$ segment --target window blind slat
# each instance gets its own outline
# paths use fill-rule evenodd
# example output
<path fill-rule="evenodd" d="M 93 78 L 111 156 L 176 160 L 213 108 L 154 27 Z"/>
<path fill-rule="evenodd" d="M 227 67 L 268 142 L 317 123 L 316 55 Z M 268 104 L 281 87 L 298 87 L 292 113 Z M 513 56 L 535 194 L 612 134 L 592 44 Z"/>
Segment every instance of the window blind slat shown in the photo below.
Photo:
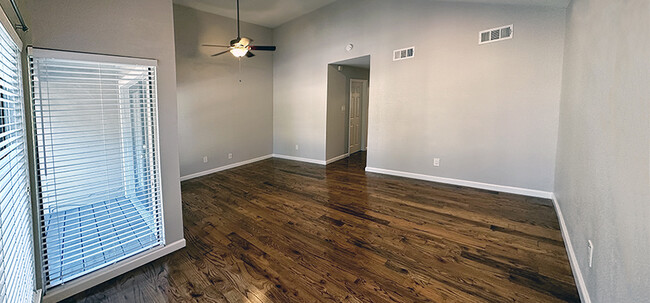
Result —
<path fill-rule="evenodd" d="M 50 70 L 56 70 L 63 71 L 70 70 L 85 71 L 85 74 L 91 74 L 98 71 L 100 65 L 95 66 L 89 65 L 87 61 L 86 62 L 76 61 L 64 61 L 57 58 L 57 62 L 47 62 L 43 61 L 41 64 L 44 68 L 46 67 Z M 103 64 L 101 70 L 109 72 L 117 71 L 124 72 L 132 71 L 145 72 L 149 71 L 149 68 L 145 66 L 127 66 L 122 64 L 120 65 L 112 66 L 109 64 Z"/>
<path fill-rule="evenodd" d="M 133 148 L 118 148 L 114 147 L 110 149 L 106 149 L 105 151 L 97 150 L 91 150 L 94 147 L 101 147 L 95 143 L 102 141 L 96 140 L 90 140 L 77 143 L 77 142 L 62 144 L 63 146 L 52 147 L 48 150 L 43 148 L 42 157 L 47 157 L 52 156 L 59 157 L 63 161 L 65 157 L 76 157 L 80 160 L 84 159 L 93 162 L 97 162 L 96 154 L 102 155 L 108 157 L 113 156 L 124 155 L 122 154 L 132 155 Z M 108 142 L 116 145 L 125 143 L 125 139 L 113 138 L 108 138 L 103 142 Z M 130 139 L 145 139 L 154 138 L 151 136 L 141 137 L 139 136 L 135 136 Z M 153 152 L 153 150 L 143 148 L 138 151 L 142 153 Z M 84 149 L 90 150 L 85 153 L 80 151 Z M 64 138 L 57 138 L 60 140 L 64 140 Z"/>
<path fill-rule="evenodd" d="M 158 245 L 164 245 L 161 195 L 158 158 L 156 77 L 155 66 L 119 63 L 93 62 L 31 56 L 33 110 L 36 146 L 39 201 L 43 264 L 47 288 L 51 288 Z"/>
<path fill-rule="evenodd" d="M 27 167 L 25 130 L 20 59 L 20 49 L 12 39 L 4 27 L 0 25 L 0 301 L 7 302 L 26 302 L 31 301 L 35 288 L 32 218 L 28 171 Z"/>
<path fill-rule="evenodd" d="M 55 163 L 50 162 L 48 163 L 41 163 L 42 169 L 39 169 L 39 173 L 44 173 L 44 178 L 48 178 L 47 177 L 46 173 L 50 171 L 54 170 L 58 173 L 68 173 L 81 170 L 95 169 L 97 166 L 93 165 L 97 162 L 92 160 L 86 159 L 80 159 L 77 163 L 65 165 L 57 165 L 55 161 Z M 111 160 L 123 160 L 125 161 L 133 157 L 111 157 Z M 147 156 L 147 153 L 142 153 L 141 156 Z M 52 157 L 48 157 L 47 159 L 52 159 Z M 40 159 L 46 159 L 45 157 Z"/>
<path fill-rule="evenodd" d="M 21 164 L 13 167 L 13 168 L 8 174 L 3 177 L 3 184 L 4 183 L 0 189 L 0 194 L 5 195 L 10 195 L 15 194 L 19 189 L 23 189 L 27 187 L 19 182 L 27 184 L 29 182 L 26 176 L 20 173 L 21 170 L 26 170 L 25 164 Z M 9 203 L 9 201 L 3 201 L 0 205 L 6 205 L 10 208 L 0 210 L 0 213 L 11 213 L 11 208 L 17 207 L 18 203 Z M 5 180 L 8 182 L 4 182 Z"/>
<path fill-rule="evenodd" d="M 89 198 L 89 196 L 98 197 L 101 189 L 101 193 L 112 193 L 117 190 L 120 190 L 126 187 L 139 185 L 141 180 L 134 180 L 128 183 L 120 181 L 107 181 L 107 180 L 101 184 L 90 187 L 81 185 L 58 188 L 48 191 L 43 191 L 43 199 L 55 198 L 57 202 L 71 202 L 69 198 Z M 145 179 L 150 176 L 146 176 L 141 179 Z M 110 189 L 105 189 L 110 186 Z M 66 194 L 60 194 L 64 192 Z"/>
<path fill-rule="evenodd" d="M 66 213 L 66 216 L 72 218 L 75 216 L 79 216 L 79 221 L 75 222 L 76 223 L 86 225 L 90 224 L 98 228 L 106 227 L 110 225 L 116 226 L 113 221 L 114 219 L 110 214 L 123 210 L 122 201 L 110 204 L 102 205 L 100 213 L 95 213 L 90 210 L 79 212 Z M 60 221 L 49 219 L 52 215 L 44 215 L 42 221 L 44 223 L 48 223 L 48 230 L 60 229 L 70 225 L 72 223 L 68 220 Z M 140 209 L 150 210 L 155 217 L 161 215 L 159 205 L 151 204 L 148 205 L 144 204 Z M 75 232 L 71 232 L 67 235 L 76 236 L 83 236 L 84 230 L 80 229 Z M 54 245 L 44 244 L 45 248 L 54 249 L 58 247 Z M 55 241 L 64 237 L 50 237 L 47 241 Z M 126 224 L 130 224 L 131 223 L 125 220 Z M 47 233 L 47 230 L 42 232 L 43 234 Z M 124 225 L 128 227 L 129 225 Z"/>
<path fill-rule="evenodd" d="M 66 252 L 60 255 L 70 256 L 62 259 L 50 259 L 49 261 L 57 265 L 58 266 L 48 266 L 44 269 L 46 273 L 51 272 L 53 267 L 58 268 L 62 264 L 74 264 L 66 268 L 64 267 L 66 271 L 76 271 L 84 267 L 94 267 L 104 261 L 100 259 L 93 262 L 92 259 L 95 257 L 104 257 L 105 251 L 101 246 L 86 250 L 82 253 L 70 253 Z M 138 226 L 138 229 L 132 234 L 122 235 L 118 238 L 108 240 L 102 239 L 103 244 L 110 246 L 116 246 L 127 247 L 131 243 L 140 245 L 135 245 L 136 248 L 141 248 L 143 243 L 135 243 L 148 238 L 157 240 L 159 240 L 151 235 L 151 231 L 145 226 Z M 88 260 L 88 262 L 77 262 L 79 259 Z M 155 242 L 150 240 L 150 244 L 155 244 Z M 79 265 L 73 265 L 76 263 Z"/>
<path fill-rule="evenodd" d="M 0 145 L 0 150 L 3 150 L 0 153 L 0 157 L 3 161 L 0 164 L 0 169 L 4 169 L 5 167 L 9 167 L 10 164 L 14 164 L 20 158 L 24 158 L 25 154 L 24 153 L 25 145 L 24 147 L 23 141 L 16 139 L 12 144 Z M 4 159 L 9 156 L 11 158 Z M 0 141 L 2 138 L 0 135 Z"/>
<path fill-rule="evenodd" d="M 68 276 L 72 279 L 85 275 L 87 272 L 91 272 L 106 266 L 104 261 L 107 257 L 109 258 L 113 256 L 103 256 L 92 261 L 92 255 L 83 260 L 90 259 L 91 261 L 87 262 L 75 262 L 70 266 L 66 268 L 59 266 L 59 270 L 47 270 L 46 273 L 54 278 L 49 281 L 47 286 L 50 287 L 56 286 L 51 284 L 51 281 L 55 281 L 60 279 L 64 276 Z M 147 247 L 151 247 L 157 245 L 160 241 L 160 239 L 154 239 L 150 241 L 141 242 L 134 248 L 128 250 L 128 253 L 123 250 L 120 252 L 113 251 L 103 252 L 109 254 L 114 255 L 118 254 L 123 255 L 125 259 L 148 249 Z M 119 246 L 124 247 L 133 247 L 132 244 L 141 239 L 134 239 L 130 241 L 119 242 Z M 138 247 L 144 247 L 139 250 Z"/>
<path fill-rule="evenodd" d="M 60 202 L 70 206 L 75 205 L 80 207 L 84 206 L 83 202 L 88 200 L 88 194 L 83 194 L 63 199 L 62 198 Z M 155 195 L 149 194 L 142 194 L 142 192 L 152 190 L 149 188 L 140 188 L 132 190 L 131 195 L 139 197 L 152 197 Z M 51 212 L 56 212 L 50 209 L 56 209 L 58 206 L 57 202 L 59 202 L 59 199 L 51 202 L 44 202 L 43 208 Z M 109 192 L 103 194 L 93 195 L 93 198 L 98 199 L 111 199 L 114 195 Z M 52 197 L 44 197 L 44 201 L 49 199 Z M 155 191 L 159 188 L 154 188 Z"/>
<path fill-rule="evenodd" d="M 125 240 L 123 234 L 129 234 L 139 236 L 155 238 L 155 230 L 143 222 L 135 225 L 125 220 L 122 222 L 112 222 L 99 226 L 92 226 L 92 232 L 87 232 L 85 239 L 70 244 L 60 243 L 56 245 L 49 244 L 48 251 L 53 253 L 46 253 L 47 259 L 58 263 L 77 260 L 79 257 L 93 255 L 104 250 L 106 244 L 119 242 Z M 80 238 L 85 235 L 80 233 L 68 236 L 70 237 L 74 236 Z M 101 230 L 100 228 L 112 230 L 109 235 Z M 96 241 L 90 241 L 94 238 L 101 238 Z M 129 215 L 127 212 L 122 215 Z"/>
<path fill-rule="evenodd" d="M 78 181 L 82 181 L 88 178 L 97 178 L 105 176 L 105 172 L 90 169 L 86 169 L 84 175 L 85 176 L 71 175 L 57 178 L 58 181 L 64 181 L 73 184 Z M 153 176 L 154 171 L 155 167 L 152 167 L 152 169 L 140 171 L 143 173 L 142 178 L 147 177 Z M 53 186 L 56 184 L 43 184 L 43 188 L 48 188 Z M 125 167 L 133 169 L 138 168 L 134 166 L 130 165 Z"/>
<path fill-rule="evenodd" d="M 91 225 L 93 229 L 90 233 L 90 238 L 101 235 L 103 230 L 107 228 L 112 228 L 114 232 L 113 236 L 102 237 L 101 241 L 93 242 L 94 248 L 90 249 L 88 244 L 84 245 L 81 241 L 74 243 L 64 243 L 60 242 L 56 244 L 47 244 L 47 249 L 51 251 L 58 252 L 53 254 L 46 253 L 47 257 L 54 258 L 60 261 L 74 259 L 78 258 L 80 254 L 92 254 L 98 250 L 102 249 L 102 244 L 123 240 L 120 234 L 127 233 L 133 233 L 135 234 L 152 229 L 143 222 L 139 223 L 137 229 L 134 229 L 134 224 L 127 219 L 116 221 L 109 218 L 99 224 L 96 222 L 90 223 L 78 222 L 73 225 L 79 225 L 76 229 L 72 227 L 67 228 L 68 237 L 82 237 L 89 232 L 84 232 L 87 225 Z M 120 215 L 129 216 L 135 211 L 135 208 L 132 212 L 121 212 Z M 65 254 L 57 253 L 64 250 Z M 143 235 L 152 236 L 146 233 Z"/>
<path fill-rule="evenodd" d="M 43 122 L 41 128 L 45 129 L 41 135 L 46 135 L 50 136 L 54 134 L 58 136 L 69 134 L 72 135 L 82 133 L 86 136 L 90 134 L 114 131 L 122 137 L 130 137 L 122 134 L 128 127 L 126 122 L 98 129 L 88 129 L 88 126 L 97 126 L 97 122 L 102 122 L 107 119 L 102 119 L 93 123 L 90 121 L 80 121 L 76 120 L 66 121 Z M 144 124 L 142 125 L 153 129 L 153 125 Z M 112 119 L 120 119 L 124 116 L 116 116 Z M 67 128 L 65 122 L 69 123 Z M 81 130 L 77 130 L 77 128 L 84 128 Z M 85 125 L 80 123 L 85 122 Z M 121 128 L 116 128 L 121 126 Z"/>
<path fill-rule="evenodd" d="M 141 98 L 142 102 L 135 104 L 94 104 L 89 101 L 96 101 L 96 99 L 67 99 L 64 101 L 70 101 L 74 100 L 78 102 L 70 103 L 62 103 L 61 100 L 44 98 L 42 98 L 38 101 L 42 104 L 35 105 L 35 107 L 51 107 L 51 105 L 44 101 L 56 101 L 58 106 L 64 107 L 69 106 L 97 107 L 102 107 L 115 106 L 127 108 L 138 107 L 147 108 L 150 106 L 156 105 L 152 102 L 146 102 L 150 99 L 146 98 Z M 131 100 L 135 100 L 134 98 Z"/>

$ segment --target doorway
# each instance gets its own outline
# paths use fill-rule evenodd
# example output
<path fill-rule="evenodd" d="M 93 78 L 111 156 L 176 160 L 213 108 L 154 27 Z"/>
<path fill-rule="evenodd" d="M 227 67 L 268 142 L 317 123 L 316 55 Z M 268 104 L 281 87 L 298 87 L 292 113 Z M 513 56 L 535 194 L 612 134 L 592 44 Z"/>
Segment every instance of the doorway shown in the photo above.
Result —
<path fill-rule="evenodd" d="M 366 149 L 365 145 L 367 141 L 367 122 L 365 126 L 363 121 L 367 121 L 367 116 L 363 115 L 367 113 L 367 109 L 364 111 L 364 104 L 366 99 L 368 80 L 354 79 L 350 79 L 349 93 L 350 93 L 348 106 L 349 110 L 348 139 L 348 154 L 353 154 Z"/>
<path fill-rule="evenodd" d="M 370 82 L 370 55 L 336 62 L 328 65 L 327 115 L 326 156 L 328 164 L 348 157 L 352 154 L 366 151 L 367 145 L 368 121 L 369 90 Z"/>

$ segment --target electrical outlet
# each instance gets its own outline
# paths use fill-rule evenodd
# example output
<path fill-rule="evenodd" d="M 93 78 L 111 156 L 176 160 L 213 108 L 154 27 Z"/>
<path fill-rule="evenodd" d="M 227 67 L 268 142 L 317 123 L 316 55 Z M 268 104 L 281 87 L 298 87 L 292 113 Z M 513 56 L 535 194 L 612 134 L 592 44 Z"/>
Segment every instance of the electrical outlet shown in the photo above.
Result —
<path fill-rule="evenodd" d="M 440 158 L 434 158 L 433 163 L 433 164 L 435 167 L 439 167 L 440 165 Z"/>
<path fill-rule="evenodd" d="M 594 246 L 592 241 L 590 240 L 588 240 L 589 258 L 589 267 L 591 268 L 593 265 L 593 256 Z"/>
<path fill-rule="evenodd" d="M 228 154 L 228 159 L 232 159 L 233 158 L 233 154 L 231 153 Z"/>
<path fill-rule="evenodd" d="M 295 145 L 295 150 L 299 150 L 299 145 Z"/>
<path fill-rule="evenodd" d="M 208 158 L 209 157 L 205 156 L 203 158 L 203 163 L 208 163 Z"/>

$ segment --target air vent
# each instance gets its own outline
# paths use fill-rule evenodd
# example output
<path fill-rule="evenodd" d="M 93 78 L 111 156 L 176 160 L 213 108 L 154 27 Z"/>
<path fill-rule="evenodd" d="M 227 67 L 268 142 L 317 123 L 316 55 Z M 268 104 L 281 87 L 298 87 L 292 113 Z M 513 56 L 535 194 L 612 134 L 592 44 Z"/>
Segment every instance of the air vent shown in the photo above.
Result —
<path fill-rule="evenodd" d="M 413 58 L 414 56 L 414 47 L 410 47 L 410 48 L 399 49 L 394 51 L 393 60 L 393 61 L 397 61 L 407 59 Z"/>
<path fill-rule="evenodd" d="M 513 38 L 513 25 L 509 25 L 502 27 L 496 28 L 483 31 L 479 33 L 479 44 L 489 43 Z"/>

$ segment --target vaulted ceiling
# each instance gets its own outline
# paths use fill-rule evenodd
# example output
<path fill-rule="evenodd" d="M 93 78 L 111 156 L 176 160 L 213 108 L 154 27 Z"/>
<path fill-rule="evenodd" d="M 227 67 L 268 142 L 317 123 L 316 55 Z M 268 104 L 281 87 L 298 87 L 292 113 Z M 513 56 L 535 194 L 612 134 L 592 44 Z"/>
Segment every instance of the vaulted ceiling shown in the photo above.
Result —
<path fill-rule="evenodd" d="M 267 27 L 274 28 L 284 23 L 332 3 L 337 0 L 241 0 L 241 20 L 247 22 Z M 172 0 L 177 4 L 191 7 L 200 10 L 228 17 L 234 18 L 236 13 L 235 6 L 236 8 L 235 0 Z M 495 4 L 530 5 L 556 7 L 559 8 L 566 8 L 571 0 L 429 0 L 431 1 L 464 2 Z M 404 0 L 393 0 L 396 1 L 406 1 Z"/>
<path fill-rule="evenodd" d="M 284 23 L 334 2 L 336 0 L 240 0 L 241 20 L 247 22 L 267 27 L 274 28 Z M 236 0 L 174 0 L 174 3 L 191 7 L 200 10 L 232 18 L 236 16 Z"/>
<path fill-rule="evenodd" d="M 542 6 L 560 8 L 566 8 L 571 0 L 441 0 L 439 1 L 452 2 L 469 2 L 473 3 L 494 4 L 502 4 L 519 5 L 538 6 Z"/>

